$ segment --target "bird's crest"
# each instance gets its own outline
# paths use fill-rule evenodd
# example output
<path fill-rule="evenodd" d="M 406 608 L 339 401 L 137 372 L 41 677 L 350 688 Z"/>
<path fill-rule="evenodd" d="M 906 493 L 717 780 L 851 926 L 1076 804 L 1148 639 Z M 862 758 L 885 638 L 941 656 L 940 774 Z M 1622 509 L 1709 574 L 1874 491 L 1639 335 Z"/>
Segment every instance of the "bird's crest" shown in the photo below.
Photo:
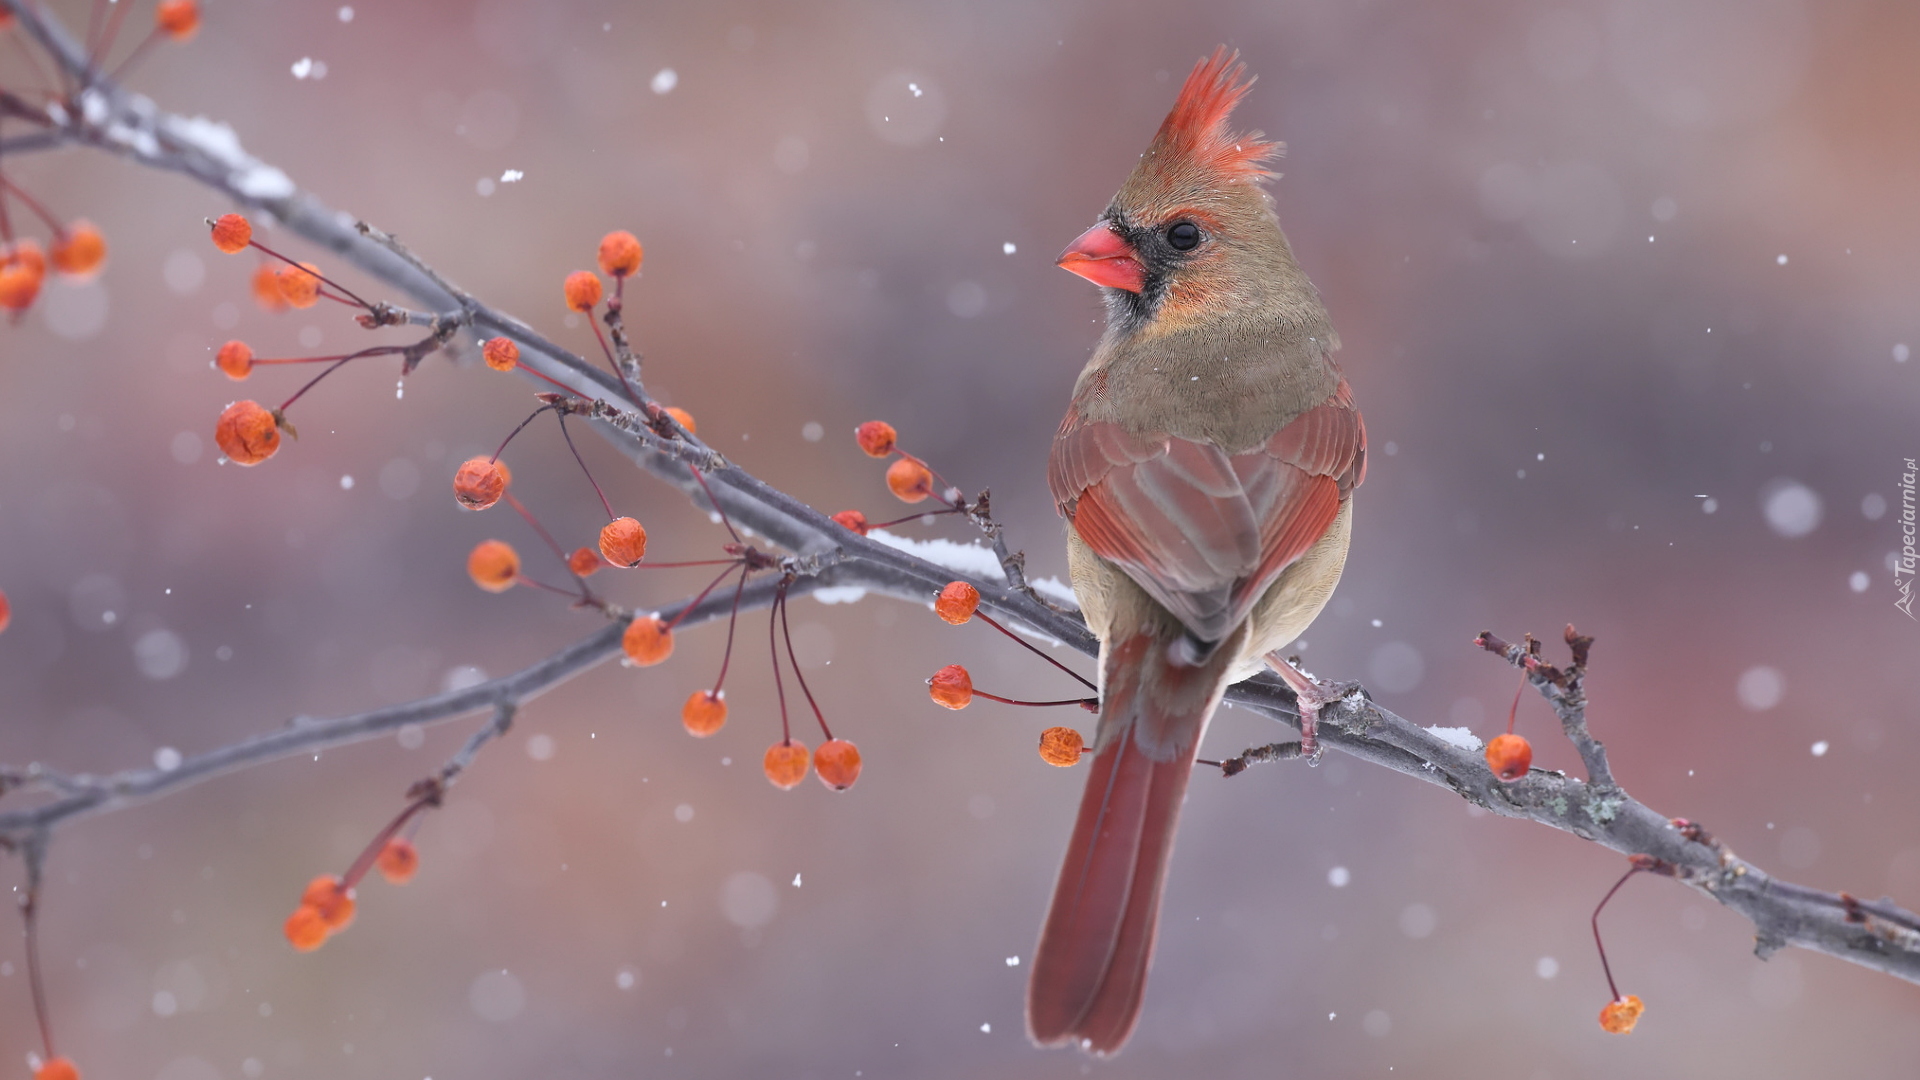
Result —
<path fill-rule="evenodd" d="M 1227 181 L 1256 181 L 1272 174 L 1260 164 L 1281 151 L 1282 144 L 1266 140 L 1259 132 L 1234 133 L 1227 128 L 1230 114 L 1251 87 L 1253 79 L 1245 77 L 1245 65 L 1239 61 L 1238 54 L 1221 45 L 1208 57 L 1198 62 L 1186 81 L 1175 104 L 1158 131 L 1146 158 L 1164 167 L 1199 168 Z"/>

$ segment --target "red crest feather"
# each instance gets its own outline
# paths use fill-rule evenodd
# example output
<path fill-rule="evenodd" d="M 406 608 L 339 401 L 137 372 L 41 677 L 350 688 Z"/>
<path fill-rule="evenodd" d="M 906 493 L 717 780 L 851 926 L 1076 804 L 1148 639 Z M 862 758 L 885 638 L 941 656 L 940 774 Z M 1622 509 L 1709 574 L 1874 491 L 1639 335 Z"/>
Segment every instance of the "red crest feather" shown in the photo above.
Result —
<path fill-rule="evenodd" d="M 1197 64 L 1186 81 L 1175 104 L 1158 131 L 1151 156 L 1161 156 L 1175 162 L 1196 165 L 1227 178 L 1254 180 L 1271 174 L 1259 164 L 1279 151 L 1282 144 L 1266 140 L 1257 132 L 1235 134 L 1226 127 L 1230 114 L 1252 85 L 1253 78 L 1245 78 L 1245 65 L 1223 45 Z"/>

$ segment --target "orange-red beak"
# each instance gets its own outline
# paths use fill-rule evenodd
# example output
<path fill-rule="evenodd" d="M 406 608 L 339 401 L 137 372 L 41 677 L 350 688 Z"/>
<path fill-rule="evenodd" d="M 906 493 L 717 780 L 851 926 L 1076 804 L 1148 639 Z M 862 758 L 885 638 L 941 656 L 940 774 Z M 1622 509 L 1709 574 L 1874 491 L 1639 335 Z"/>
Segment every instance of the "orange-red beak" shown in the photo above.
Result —
<path fill-rule="evenodd" d="M 1078 237 L 1057 260 L 1057 265 L 1098 285 L 1139 293 L 1144 285 L 1145 271 L 1130 244 L 1111 228 L 1107 222 L 1102 221 Z"/>

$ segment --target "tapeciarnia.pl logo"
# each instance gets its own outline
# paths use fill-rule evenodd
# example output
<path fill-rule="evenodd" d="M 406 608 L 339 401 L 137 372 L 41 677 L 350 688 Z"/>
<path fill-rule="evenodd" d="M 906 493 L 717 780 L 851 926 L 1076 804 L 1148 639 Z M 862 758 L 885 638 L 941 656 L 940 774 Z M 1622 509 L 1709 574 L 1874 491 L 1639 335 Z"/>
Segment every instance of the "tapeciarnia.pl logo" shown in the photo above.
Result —
<path fill-rule="evenodd" d="M 1898 595 L 1894 605 L 1910 617 L 1920 621 L 1913 610 L 1914 596 L 1913 588 L 1916 571 L 1916 476 L 1920 471 L 1915 459 L 1904 459 L 1905 470 L 1901 478 L 1901 511 L 1899 519 L 1902 547 L 1894 562 L 1895 583 Z"/>

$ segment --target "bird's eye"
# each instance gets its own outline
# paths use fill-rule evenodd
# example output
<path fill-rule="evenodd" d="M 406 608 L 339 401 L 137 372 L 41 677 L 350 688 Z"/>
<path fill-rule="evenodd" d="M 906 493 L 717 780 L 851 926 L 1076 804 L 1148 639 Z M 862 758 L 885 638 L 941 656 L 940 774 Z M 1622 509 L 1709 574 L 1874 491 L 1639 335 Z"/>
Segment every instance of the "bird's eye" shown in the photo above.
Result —
<path fill-rule="evenodd" d="M 1183 251 L 1193 250 L 1201 241 L 1201 233 L 1198 227 L 1190 222 L 1182 221 L 1171 226 L 1166 233 L 1167 242 L 1176 250 Z"/>

